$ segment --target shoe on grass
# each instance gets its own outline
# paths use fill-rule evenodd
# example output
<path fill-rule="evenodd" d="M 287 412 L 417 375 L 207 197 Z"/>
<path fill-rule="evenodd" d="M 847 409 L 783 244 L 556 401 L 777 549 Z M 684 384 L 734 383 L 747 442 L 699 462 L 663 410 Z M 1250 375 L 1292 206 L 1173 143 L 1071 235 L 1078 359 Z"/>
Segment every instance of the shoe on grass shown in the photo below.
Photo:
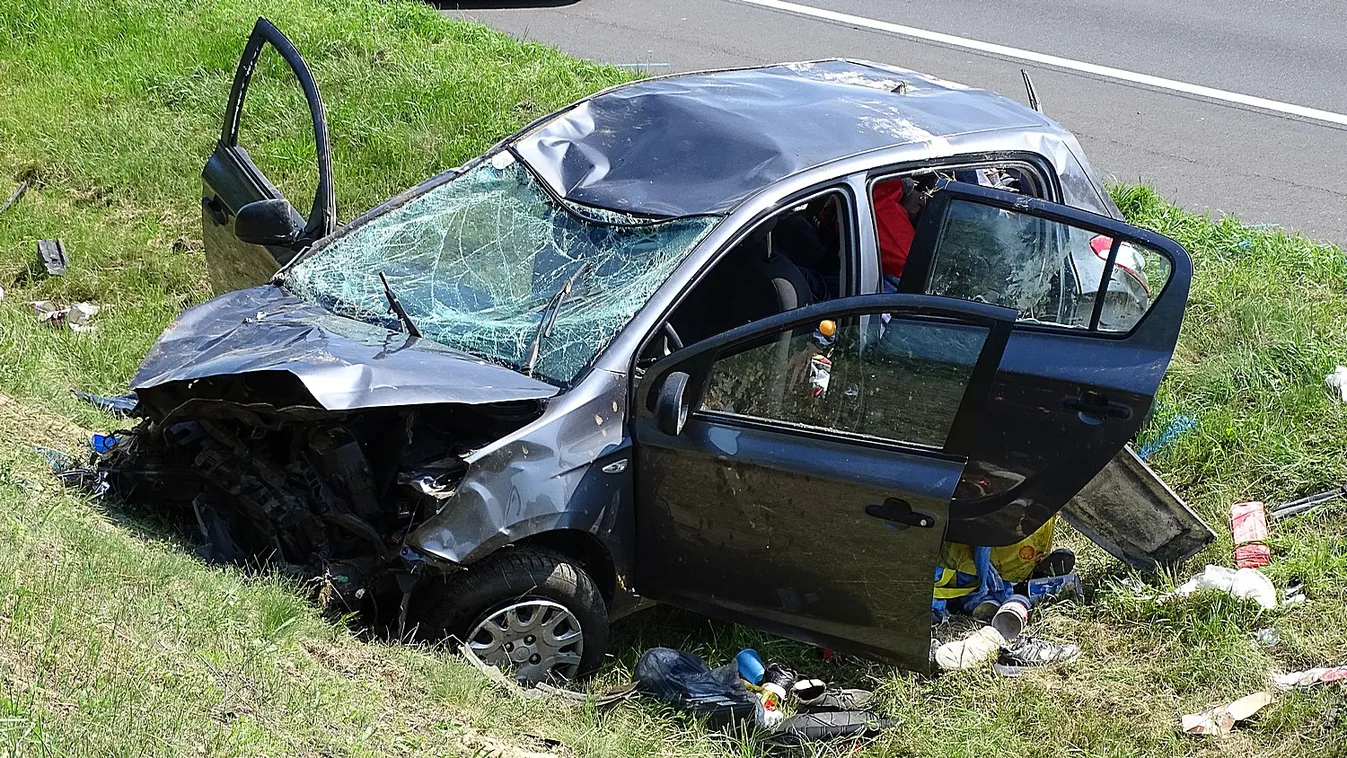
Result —
<path fill-rule="evenodd" d="M 1013 677 L 1028 669 L 1049 667 L 1070 662 L 1079 657 L 1080 651 L 1078 645 L 1067 643 L 1057 643 L 1030 637 L 1021 637 L 1003 647 L 993 667 L 994 671 L 1002 676 Z"/>

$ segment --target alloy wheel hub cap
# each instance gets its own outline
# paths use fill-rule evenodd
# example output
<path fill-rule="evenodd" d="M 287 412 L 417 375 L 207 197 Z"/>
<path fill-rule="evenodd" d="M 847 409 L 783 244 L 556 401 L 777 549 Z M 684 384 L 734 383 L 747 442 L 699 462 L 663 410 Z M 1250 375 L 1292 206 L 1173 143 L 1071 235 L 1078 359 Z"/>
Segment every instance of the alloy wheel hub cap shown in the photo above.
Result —
<path fill-rule="evenodd" d="M 485 663 L 507 670 L 513 670 L 517 679 L 531 683 L 542 681 L 553 675 L 570 679 L 578 675 L 583 647 L 583 634 L 579 622 L 570 611 L 558 603 L 540 599 L 518 602 L 488 613 L 475 625 L 469 635 L 468 646 Z"/>

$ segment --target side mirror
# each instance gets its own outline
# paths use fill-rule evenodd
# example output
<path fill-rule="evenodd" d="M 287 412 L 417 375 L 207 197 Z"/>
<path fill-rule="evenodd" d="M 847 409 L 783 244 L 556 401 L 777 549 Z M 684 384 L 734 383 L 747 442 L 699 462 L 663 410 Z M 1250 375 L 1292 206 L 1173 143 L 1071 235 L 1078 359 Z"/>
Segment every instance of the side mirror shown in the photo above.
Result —
<path fill-rule="evenodd" d="M 686 387 L 689 381 L 689 375 L 683 372 L 675 371 L 666 376 L 660 387 L 654 409 L 655 419 L 660 430 L 667 435 L 674 436 L 680 434 L 689 414 L 689 410 L 685 397 Z"/>
<path fill-rule="evenodd" d="M 285 199 L 267 199 L 252 202 L 240 207 L 235 219 L 234 232 L 236 237 L 245 243 L 268 246 L 291 246 L 298 240 L 303 228 L 297 220 L 290 204 Z"/>

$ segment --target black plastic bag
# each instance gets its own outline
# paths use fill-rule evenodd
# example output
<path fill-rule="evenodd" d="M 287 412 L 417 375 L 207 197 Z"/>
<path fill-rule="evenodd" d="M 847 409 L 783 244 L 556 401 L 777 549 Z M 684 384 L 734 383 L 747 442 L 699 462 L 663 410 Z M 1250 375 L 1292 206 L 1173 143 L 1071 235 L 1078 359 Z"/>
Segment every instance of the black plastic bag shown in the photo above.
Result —
<path fill-rule="evenodd" d="M 652 648 L 643 653 L 637 663 L 634 677 L 642 689 L 680 710 L 706 719 L 712 728 L 754 723 L 757 701 L 742 683 L 733 664 L 712 671 L 702 659 L 693 654 L 665 648 Z"/>

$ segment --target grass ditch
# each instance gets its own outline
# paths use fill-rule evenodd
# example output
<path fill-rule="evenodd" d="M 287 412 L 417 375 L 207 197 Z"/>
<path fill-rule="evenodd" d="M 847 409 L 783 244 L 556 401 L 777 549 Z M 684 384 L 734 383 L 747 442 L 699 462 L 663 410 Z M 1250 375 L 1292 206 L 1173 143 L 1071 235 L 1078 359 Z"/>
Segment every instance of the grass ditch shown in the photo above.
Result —
<path fill-rule="evenodd" d="M 304 589 L 275 578 L 203 565 L 166 529 L 58 487 L 31 444 L 77 449 L 85 430 L 115 428 L 116 421 L 70 398 L 68 387 L 118 392 L 162 328 L 183 308 L 209 297 L 200 245 L 199 169 L 213 142 L 241 45 L 259 12 L 277 22 L 305 53 L 328 103 L 341 220 L 438 171 L 456 165 L 534 117 L 627 75 L 472 25 L 443 19 L 428 6 L 398 1 L 0 0 L 0 195 L 22 176 L 35 183 L 0 219 L 0 488 L 0 751 L 10 754 L 265 755 L 481 754 L 538 750 L 585 755 L 758 755 L 764 745 L 705 732 L 644 701 L 601 712 L 514 699 L 483 687 L 482 677 L 440 650 L 372 642 L 315 610 Z M 1226 740 L 1194 740 L 1176 735 L 1177 717 L 1263 688 L 1268 671 L 1347 662 L 1347 515 L 1340 506 L 1277 525 L 1270 577 L 1280 586 L 1302 579 L 1312 600 L 1301 608 L 1262 612 L 1215 597 L 1171 605 L 1145 599 L 1119 583 L 1126 571 L 1078 539 L 1089 601 L 1049 608 L 1037 624 L 1042 633 L 1082 645 L 1082 660 L 1068 668 L 1005 681 L 979 670 L 929 680 L 861 662 L 826 669 L 806 646 L 661 608 L 616 625 L 613 662 L 600 681 L 623 679 L 641 649 L 658 644 L 695 650 L 717 663 L 748 645 L 821 676 L 875 687 L 900 726 L 865 748 L 866 755 L 1290 755 L 1347 751 L 1347 726 L 1328 717 L 1347 703 L 1340 689 L 1288 694 Z M 1142 186 L 1113 189 L 1127 218 L 1176 238 L 1192 253 L 1196 274 L 1183 336 L 1143 445 L 1181 416 L 1193 427 L 1152 456 L 1155 467 L 1214 524 L 1222 538 L 1191 565 L 1228 562 L 1227 505 L 1245 499 L 1282 500 L 1347 481 L 1347 407 L 1333 404 L 1321 380 L 1347 354 L 1347 256 L 1296 234 L 1186 214 Z M 257 162 L 293 198 L 312 190 L 303 113 L 295 92 L 279 84 L 278 61 L 263 61 L 244 130 L 260 146 Z M 22 302 L 40 298 L 108 304 L 93 335 L 40 329 Z M 73 262 L 63 278 L 37 278 L 33 254 L 36 239 L 63 238 Z M 1278 629 L 1282 643 L 1259 648 L 1251 635 L 1267 625 Z"/>

